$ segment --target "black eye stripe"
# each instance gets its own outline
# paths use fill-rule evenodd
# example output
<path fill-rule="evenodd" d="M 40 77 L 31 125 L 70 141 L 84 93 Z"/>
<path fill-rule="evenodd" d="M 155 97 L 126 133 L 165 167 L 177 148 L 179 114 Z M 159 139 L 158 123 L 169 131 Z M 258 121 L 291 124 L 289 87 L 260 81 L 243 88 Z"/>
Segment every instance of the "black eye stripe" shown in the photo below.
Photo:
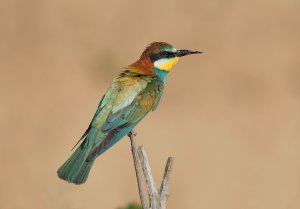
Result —
<path fill-rule="evenodd" d="M 163 57 L 168 58 L 176 56 L 175 55 L 175 53 L 173 52 L 167 51 L 163 51 L 158 54 L 163 58 Z"/>
<path fill-rule="evenodd" d="M 172 58 L 176 56 L 176 52 L 166 51 L 163 51 L 159 52 L 160 53 L 150 55 L 150 58 L 152 62 L 153 62 L 160 59 L 167 58 Z"/>

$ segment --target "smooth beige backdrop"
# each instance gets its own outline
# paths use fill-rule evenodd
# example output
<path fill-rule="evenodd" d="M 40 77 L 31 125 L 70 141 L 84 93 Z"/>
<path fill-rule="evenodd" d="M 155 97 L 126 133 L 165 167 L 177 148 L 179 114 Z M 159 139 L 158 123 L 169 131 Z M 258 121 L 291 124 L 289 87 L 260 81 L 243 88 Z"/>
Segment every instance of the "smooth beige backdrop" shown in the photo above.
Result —
<path fill-rule="evenodd" d="M 128 139 L 124 139 L 97 160 L 86 184 L 77 187 L 57 179 L 56 170 L 71 154 L 70 150 L 86 129 L 96 109 L 99 100 L 121 68 L 135 61 L 148 43 L 155 41 L 169 42 L 179 49 L 191 49 L 203 51 L 202 55 L 182 58 L 169 77 L 160 107 L 137 126 L 138 143 L 145 146 L 151 161 L 155 178 L 159 182 L 162 175 L 165 161 L 169 155 L 177 156 L 170 188 L 171 196 L 168 202 L 168 209 L 300 209 L 300 11 L 300 2 L 296 0 L 227 0 L 159 1 L 129 0 L 125 1 L 77 0 L 0 0 L 0 125 L 1 129 L 0 152 L 0 209 L 114 209 L 131 201 L 139 201 Z"/>

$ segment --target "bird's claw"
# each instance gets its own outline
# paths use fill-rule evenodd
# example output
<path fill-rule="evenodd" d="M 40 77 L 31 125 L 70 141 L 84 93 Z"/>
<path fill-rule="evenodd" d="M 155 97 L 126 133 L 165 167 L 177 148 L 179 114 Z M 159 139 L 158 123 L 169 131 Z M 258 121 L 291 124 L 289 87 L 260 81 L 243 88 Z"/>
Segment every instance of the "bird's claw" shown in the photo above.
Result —
<path fill-rule="evenodd" d="M 137 134 L 135 130 L 131 130 L 127 135 L 129 137 L 138 135 Z"/>

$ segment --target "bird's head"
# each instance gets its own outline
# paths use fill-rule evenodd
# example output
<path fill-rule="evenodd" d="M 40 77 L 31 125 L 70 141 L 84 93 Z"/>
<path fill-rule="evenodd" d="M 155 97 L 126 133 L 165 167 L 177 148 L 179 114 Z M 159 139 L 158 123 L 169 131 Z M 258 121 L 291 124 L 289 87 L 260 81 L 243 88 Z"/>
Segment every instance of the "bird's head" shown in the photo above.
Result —
<path fill-rule="evenodd" d="M 128 67 L 132 71 L 139 73 L 155 76 L 157 73 L 157 71 L 170 72 L 174 66 L 178 63 L 180 57 L 192 54 L 202 53 L 198 51 L 184 50 L 177 50 L 171 45 L 167 43 L 163 42 L 154 42 L 149 45 L 143 52 L 139 60 Z"/>

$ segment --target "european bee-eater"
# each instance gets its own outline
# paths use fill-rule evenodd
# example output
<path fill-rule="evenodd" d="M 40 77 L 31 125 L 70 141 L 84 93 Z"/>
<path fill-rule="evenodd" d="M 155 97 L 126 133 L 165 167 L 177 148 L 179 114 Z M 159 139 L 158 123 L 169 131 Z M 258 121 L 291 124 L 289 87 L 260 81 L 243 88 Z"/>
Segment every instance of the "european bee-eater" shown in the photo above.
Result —
<path fill-rule="evenodd" d="M 172 45 L 162 42 L 154 42 L 147 47 L 143 52 L 138 61 L 126 67 L 126 70 L 121 72 L 118 77 L 114 79 L 112 84 L 100 101 L 98 108 L 89 126 L 81 138 L 75 146 L 83 139 L 82 143 L 63 165 L 58 169 L 57 173 L 59 177 L 69 182 L 77 184 L 81 184 L 86 181 L 92 166 L 96 158 L 103 153 L 127 134 L 151 111 L 156 109 L 160 101 L 168 74 L 177 63 L 180 57 L 191 54 L 196 54 L 202 52 L 187 50 L 176 50 Z"/>

